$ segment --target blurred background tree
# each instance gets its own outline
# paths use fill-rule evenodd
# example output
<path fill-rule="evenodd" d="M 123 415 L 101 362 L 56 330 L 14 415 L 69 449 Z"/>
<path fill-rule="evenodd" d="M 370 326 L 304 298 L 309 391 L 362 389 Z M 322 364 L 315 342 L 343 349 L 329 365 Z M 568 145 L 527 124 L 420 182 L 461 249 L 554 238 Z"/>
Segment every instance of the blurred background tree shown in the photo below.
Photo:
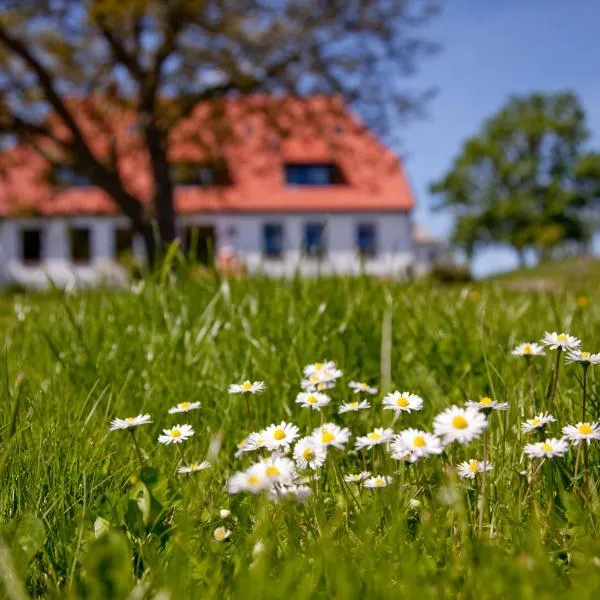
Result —
<path fill-rule="evenodd" d="M 0 0 L 0 129 L 5 145 L 17 142 L 29 144 L 49 161 L 63 162 L 111 196 L 144 237 L 151 261 L 158 249 L 175 239 L 174 186 L 169 160 L 169 133 L 202 102 L 263 92 L 274 93 L 340 95 L 377 133 L 389 133 L 391 124 L 420 110 L 431 91 L 413 92 L 402 86 L 404 77 L 413 73 L 420 59 L 436 50 L 436 46 L 419 38 L 418 29 L 438 12 L 435 5 L 419 0 Z M 137 114 L 137 126 L 149 159 L 153 185 L 150 210 L 123 184 L 118 171 L 118 144 L 113 144 L 101 155 L 95 153 L 69 99 L 101 95 L 106 102 L 123 103 Z M 60 159 L 45 150 L 41 141 L 51 141 L 60 151 Z M 48 114 L 53 115 L 64 135 L 48 124 Z"/>
<path fill-rule="evenodd" d="M 508 244 L 517 251 L 522 267 L 528 250 L 534 250 L 541 260 L 572 249 L 585 250 L 591 234 L 589 216 L 591 207 L 600 197 L 600 155 L 586 151 L 585 143 L 589 136 L 583 109 L 574 93 L 563 92 L 554 94 L 535 93 L 524 97 L 513 97 L 493 116 L 485 122 L 480 133 L 466 141 L 461 152 L 445 175 L 431 186 L 431 191 L 442 199 L 436 208 L 453 210 L 457 218 L 452 240 L 471 258 L 477 248 L 494 243 Z"/>

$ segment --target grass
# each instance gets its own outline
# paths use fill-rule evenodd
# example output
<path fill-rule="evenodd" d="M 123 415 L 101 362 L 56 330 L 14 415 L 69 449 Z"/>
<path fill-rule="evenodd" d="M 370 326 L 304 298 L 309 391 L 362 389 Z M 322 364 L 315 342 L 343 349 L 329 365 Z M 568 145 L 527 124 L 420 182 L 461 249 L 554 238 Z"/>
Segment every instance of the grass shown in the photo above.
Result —
<path fill-rule="evenodd" d="M 0 588 L 11 600 L 29 597 L 68 598 L 436 598 L 597 598 L 600 590 L 599 442 L 590 446 L 589 471 L 574 480 L 576 452 L 542 463 L 524 458 L 522 449 L 537 436 L 521 434 L 521 419 L 545 406 L 555 356 L 537 359 L 528 376 L 525 361 L 509 355 L 517 342 L 539 339 L 545 330 L 566 330 L 583 338 L 586 349 L 600 349 L 600 297 L 590 291 L 585 307 L 569 292 L 521 293 L 490 285 L 472 289 L 414 288 L 363 279 L 276 282 L 258 279 L 225 282 L 209 278 L 192 282 L 148 283 L 140 293 L 95 292 L 5 298 L 3 317 L 5 348 L 1 369 L 3 397 L 0 410 Z M 377 426 L 431 428 L 433 417 L 447 406 L 486 395 L 510 404 L 509 411 L 490 415 L 489 456 L 495 468 L 487 475 L 487 501 L 478 530 L 480 477 L 473 482 L 458 479 L 455 465 L 471 457 L 483 458 L 482 439 L 410 465 L 394 461 L 377 449 L 366 456 L 377 472 L 395 475 L 394 483 L 385 489 L 352 491 L 340 484 L 332 462 L 326 463 L 313 496 L 303 504 L 271 501 L 263 495 L 227 494 L 228 477 L 251 463 L 255 456 L 234 457 L 237 443 L 249 432 L 283 420 L 294 422 L 305 436 L 321 417 L 294 404 L 304 364 L 327 358 L 335 360 L 345 375 L 334 390 L 327 418 L 363 435 Z M 351 379 L 366 380 L 383 389 L 408 390 L 424 397 L 424 411 L 400 417 L 393 425 L 391 412 L 381 410 L 381 392 L 363 414 L 336 415 L 337 404 L 355 399 L 346 385 Z M 560 438 L 560 426 L 579 420 L 581 405 L 580 367 L 562 365 L 550 432 Z M 192 424 L 197 434 L 182 445 L 186 462 L 211 457 L 212 468 L 189 476 L 176 474 L 181 458 L 177 448 L 156 443 L 162 429 L 184 421 Z M 128 431 L 107 432 L 111 418 L 147 412 L 155 422 L 135 430 L 145 467 L 141 469 Z M 251 419 L 242 397 L 227 395 L 228 384 L 248 378 L 266 381 L 267 391 L 251 398 Z M 591 367 L 588 384 L 590 415 L 600 414 L 600 375 Z M 362 456 L 340 451 L 335 455 L 340 472 L 361 471 Z M 166 414 L 175 403 L 200 400 L 203 408 L 185 415 Z M 218 525 L 232 531 L 229 541 L 218 543 L 212 535 Z M 233 515 L 222 520 L 219 513 L 226 507 Z M 252 553 L 259 540 L 265 549 Z"/>

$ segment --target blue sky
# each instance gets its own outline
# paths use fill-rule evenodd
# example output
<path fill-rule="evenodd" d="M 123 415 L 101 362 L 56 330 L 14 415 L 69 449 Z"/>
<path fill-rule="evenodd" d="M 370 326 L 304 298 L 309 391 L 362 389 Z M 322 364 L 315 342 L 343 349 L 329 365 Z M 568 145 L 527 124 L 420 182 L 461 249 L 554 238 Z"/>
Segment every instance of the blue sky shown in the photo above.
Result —
<path fill-rule="evenodd" d="M 424 120 L 414 121 L 401 132 L 406 169 L 411 180 L 418 204 L 416 221 L 437 236 L 447 236 L 452 224 L 450 216 L 429 212 L 433 201 L 428 192 L 428 184 L 445 172 L 465 139 L 476 133 L 483 121 L 498 109 L 510 94 L 571 89 L 577 93 L 587 113 L 589 127 L 592 133 L 591 143 L 600 146 L 600 0 L 444 0 L 442 14 L 422 33 L 443 45 L 443 49 L 438 55 L 422 63 L 418 75 L 407 83 L 416 86 L 436 86 L 440 91 L 428 107 L 428 115 Z M 479 275 L 516 266 L 516 259 L 509 250 L 495 250 L 479 254 L 473 269 Z"/>

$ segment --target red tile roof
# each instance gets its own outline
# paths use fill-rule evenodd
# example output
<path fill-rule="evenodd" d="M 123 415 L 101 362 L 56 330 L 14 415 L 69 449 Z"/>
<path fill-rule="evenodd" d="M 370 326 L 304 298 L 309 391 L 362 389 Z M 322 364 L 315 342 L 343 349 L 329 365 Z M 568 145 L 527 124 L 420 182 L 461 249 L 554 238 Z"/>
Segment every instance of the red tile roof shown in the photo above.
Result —
<path fill-rule="evenodd" d="M 176 211 L 180 213 L 224 212 L 228 213 L 291 212 L 410 211 L 414 205 L 412 193 L 399 160 L 336 100 L 316 97 L 303 100 L 255 97 L 244 100 L 226 100 L 220 106 L 220 118 L 216 120 L 212 105 L 198 105 L 190 117 L 173 128 L 169 157 L 173 160 L 201 161 L 220 156 L 227 162 L 231 185 L 210 188 L 178 186 L 175 192 Z M 118 206 L 99 188 L 56 188 L 48 183 L 46 161 L 30 148 L 18 146 L 4 153 L 0 173 L 0 215 L 36 214 L 45 215 L 110 214 L 119 213 Z M 106 155 L 111 134 L 116 141 L 119 171 L 126 187 L 144 202 L 149 203 L 152 187 L 147 155 L 135 129 L 135 115 L 128 109 L 88 101 L 72 102 L 81 126 L 97 156 Z M 341 170 L 346 183 L 319 187 L 285 186 L 283 165 L 290 162 L 311 163 L 334 162 Z M 57 134 L 63 134 L 60 126 L 56 126 Z"/>

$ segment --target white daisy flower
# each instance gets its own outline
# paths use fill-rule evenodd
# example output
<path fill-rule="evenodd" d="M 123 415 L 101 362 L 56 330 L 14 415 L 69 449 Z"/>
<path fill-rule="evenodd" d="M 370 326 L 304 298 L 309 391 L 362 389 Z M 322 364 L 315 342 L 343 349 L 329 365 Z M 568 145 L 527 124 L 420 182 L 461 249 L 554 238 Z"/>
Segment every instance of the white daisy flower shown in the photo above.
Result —
<path fill-rule="evenodd" d="M 465 478 L 474 479 L 478 473 L 485 472 L 493 470 L 493 466 L 488 462 L 478 461 L 474 459 L 469 460 L 461 463 L 457 466 L 457 470 L 460 477 Z"/>
<path fill-rule="evenodd" d="M 158 441 L 164 444 L 181 443 L 194 435 L 194 431 L 191 425 L 187 424 L 182 425 L 176 425 L 170 429 L 163 429 L 163 434 L 159 436 Z"/>
<path fill-rule="evenodd" d="M 410 499 L 409 500 L 409 506 L 414 509 L 421 507 L 421 501 L 417 500 L 419 499 L 412 498 Z"/>
<path fill-rule="evenodd" d="M 267 477 L 271 484 L 279 484 L 286 485 L 290 483 L 294 480 L 296 475 L 294 462 L 287 458 L 280 456 L 274 455 L 263 460 L 259 463 L 264 469 L 265 476 Z"/>
<path fill-rule="evenodd" d="M 265 439 L 264 445 L 270 450 L 275 450 L 279 448 L 287 448 L 298 436 L 298 426 L 282 421 L 279 425 L 273 424 L 269 426 L 259 434 Z"/>
<path fill-rule="evenodd" d="M 443 452 L 443 448 L 440 439 L 433 434 L 413 428 L 409 428 L 396 435 L 390 446 L 393 453 L 401 456 L 405 455 L 407 449 L 411 454 L 411 462 L 415 462 L 419 459 L 434 454 L 438 455 Z"/>
<path fill-rule="evenodd" d="M 309 468 L 313 470 L 321 468 L 325 461 L 327 453 L 326 447 L 324 446 L 312 436 L 308 436 L 301 439 L 294 445 L 293 456 L 298 468 L 303 469 Z"/>
<path fill-rule="evenodd" d="M 294 484 L 288 484 L 290 485 L 285 485 L 274 487 L 269 490 L 269 496 L 275 500 L 293 500 L 301 504 L 307 500 L 312 494 L 312 490 L 309 486 Z"/>
<path fill-rule="evenodd" d="M 227 509 L 220 509 L 219 514 L 220 518 L 222 519 L 226 519 L 232 515 L 231 511 Z"/>
<path fill-rule="evenodd" d="M 236 457 L 244 453 L 249 452 L 255 451 L 260 449 L 266 447 L 266 439 L 263 432 L 252 432 L 238 444 L 238 449 L 236 453 Z"/>
<path fill-rule="evenodd" d="M 421 397 L 407 392 L 400 392 L 396 391 L 385 396 L 383 399 L 384 410 L 394 410 L 396 413 L 418 411 L 422 409 L 423 405 L 423 401 Z"/>
<path fill-rule="evenodd" d="M 335 382 L 330 380 L 324 380 L 320 375 L 314 374 L 308 378 L 301 381 L 301 388 L 306 391 L 314 391 L 321 392 L 335 387 Z"/>
<path fill-rule="evenodd" d="M 537 429 L 541 429 L 550 423 L 555 422 L 555 418 L 551 414 L 547 413 L 540 413 L 540 414 L 531 419 L 526 420 L 522 425 L 522 429 L 524 433 L 528 433 Z"/>
<path fill-rule="evenodd" d="M 567 363 L 574 363 L 578 362 L 585 366 L 588 366 L 594 364 L 600 364 L 600 353 L 592 353 L 584 351 L 578 350 L 573 350 L 568 353 L 565 359 Z"/>
<path fill-rule="evenodd" d="M 110 426 L 109 431 L 113 431 L 117 430 L 128 429 L 142 425 L 153 423 L 149 414 L 145 414 L 143 415 L 139 415 L 135 417 L 127 417 L 123 419 L 118 418 L 112 419 Z"/>
<path fill-rule="evenodd" d="M 563 439 L 549 438 L 544 441 L 525 445 L 524 449 L 524 453 L 531 458 L 544 458 L 546 457 L 551 458 L 557 456 L 563 456 L 568 450 L 568 443 Z"/>
<path fill-rule="evenodd" d="M 472 401 L 467 401 L 465 405 L 467 407 L 488 412 L 495 410 L 503 411 L 509 409 L 509 404 L 505 402 L 498 402 L 487 396 L 483 396 L 480 400 L 476 402 Z"/>
<path fill-rule="evenodd" d="M 357 474 L 348 474 L 344 476 L 344 481 L 347 483 L 360 483 L 370 477 L 371 473 L 368 471 L 363 471 Z"/>
<path fill-rule="evenodd" d="M 345 445 L 349 440 L 350 436 L 350 432 L 348 428 L 342 428 L 332 423 L 325 423 L 313 431 L 312 436 L 314 439 L 325 447 L 332 446 L 339 449 L 343 449 Z"/>
<path fill-rule="evenodd" d="M 248 393 L 253 394 L 264 391 L 265 387 L 265 383 L 262 381 L 258 381 L 250 382 L 248 379 L 240 384 L 231 384 L 228 389 L 228 394 Z"/>
<path fill-rule="evenodd" d="M 512 351 L 512 355 L 517 356 L 529 357 L 534 356 L 546 356 L 543 348 L 540 344 L 531 342 L 533 343 L 522 343 L 516 346 Z"/>
<path fill-rule="evenodd" d="M 243 472 L 237 472 L 229 479 L 228 486 L 228 490 L 230 494 L 236 494 L 243 491 L 250 492 L 256 494 L 271 487 L 272 483 L 266 475 L 264 465 L 258 463 L 253 465 Z"/>
<path fill-rule="evenodd" d="M 398 461 L 414 463 L 418 461 L 421 457 L 413 455 L 413 453 L 408 449 L 404 447 L 399 444 L 395 444 L 393 442 L 390 444 L 391 456 L 393 459 Z"/>
<path fill-rule="evenodd" d="M 363 486 L 367 488 L 380 488 L 385 487 L 391 484 L 394 477 L 388 476 L 377 475 L 377 476 L 366 478 L 363 483 Z"/>
<path fill-rule="evenodd" d="M 353 389 L 355 394 L 363 392 L 371 395 L 375 395 L 378 393 L 378 389 L 374 387 L 370 387 L 367 383 L 363 382 L 351 381 L 348 385 L 349 388 Z"/>
<path fill-rule="evenodd" d="M 173 407 L 169 409 L 168 413 L 171 414 L 182 413 L 186 413 L 201 407 L 201 402 L 182 402 Z"/>
<path fill-rule="evenodd" d="M 569 334 L 563 333 L 558 334 L 557 332 L 545 332 L 544 336 L 541 343 L 553 350 L 560 348 L 564 351 L 575 350 L 579 348 L 581 344 L 581 340 Z"/>
<path fill-rule="evenodd" d="M 376 428 L 365 436 L 356 437 L 355 445 L 355 449 L 360 450 L 365 448 L 370 449 L 377 445 L 389 442 L 393 438 L 394 434 L 393 430 L 388 428 Z"/>
<path fill-rule="evenodd" d="M 488 425 L 485 415 L 478 410 L 471 408 L 461 408 L 457 406 L 451 406 L 434 418 L 434 431 L 437 436 L 443 437 L 443 441 L 447 444 L 456 441 L 465 444 L 479 437 L 483 431 Z"/>
<path fill-rule="evenodd" d="M 295 402 L 306 408 L 311 408 L 315 410 L 320 411 L 322 407 L 326 406 L 330 403 L 331 399 L 328 395 L 314 391 L 316 392 L 302 392 L 297 395 Z"/>
<path fill-rule="evenodd" d="M 589 446 L 592 440 L 600 440 L 600 426 L 598 422 L 579 422 L 575 425 L 568 425 L 562 428 L 563 435 L 575 445 L 579 445 L 581 441 L 586 441 Z"/>
<path fill-rule="evenodd" d="M 336 371 L 336 363 L 333 361 L 326 361 L 324 362 L 319 362 L 308 365 L 304 367 L 303 372 L 307 378 L 315 374 L 322 374 L 326 372 Z"/>
<path fill-rule="evenodd" d="M 341 414 L 363 410 L 370 408 L 370 404 L 367 400 L 363 400 L 359 402 L 358 401 L 347 403 L 341 404 L 338 411 Z"/>
<path fill-rule="evenodd" d="M 186 466 L 182 466 L 178 469 L 178 473 L 183 474 L 189 474 L 195 472 L 204 470 L 210 468 L 210 463 L 207 461 L 203 461 L 199 463 L 192 463 Z"/>
<path fill-rule="evenodd" d="M 218 527 L 214 530 L 213 534 L 216 541 L 219 542 L 225 541 L 227 539 L 231 536 L 232 532 L 222 527 Z"/>

